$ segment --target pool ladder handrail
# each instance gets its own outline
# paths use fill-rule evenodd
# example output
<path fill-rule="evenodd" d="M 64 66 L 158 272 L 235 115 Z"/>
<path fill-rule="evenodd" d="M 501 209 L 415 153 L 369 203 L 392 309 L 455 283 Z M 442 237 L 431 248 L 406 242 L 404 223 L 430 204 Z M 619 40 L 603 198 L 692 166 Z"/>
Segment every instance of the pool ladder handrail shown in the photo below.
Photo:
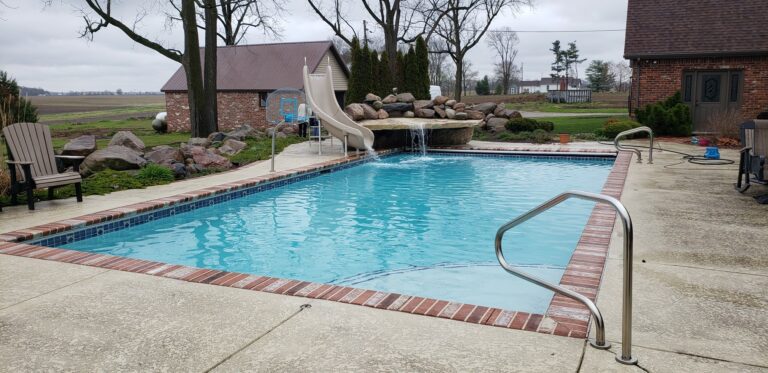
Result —
<path fill-rule="evenodd" d="M 580 191 L 566 191 L 503 225 L 497 232 L 495 239 L 495 249 L 497 258 L 502 268 L 513 275 L 584 304 L 590 311 L 595 321 L 596 333 L 596 338 L 588 342 L 596 349 L 610 349 L 610 343 L 606 342 L 604 321 L 601 313 L 593 301 L 579 293 L 559 285 L 553 284 L 512 267 L 505 259 L 502 248 L 502 241 L 505 233 L 518 225 L 571 198 L 577 198 L 611 205 L 621 218 L 624 232 L 624 270 L 622 328 L 622 349 L 621 356 L 617 355 L 615 360 L 624 364 L 637 364 L 637 359 L 631 356 L 632 290 L 633 231 L 631 217 L 622 203 L 615 198 L 605 195 Z"/>
<path fill-rule="evenodd" d="M 637 155 L 638 158 L 637 163 L 642 163 L 642 153 L 639 149 L 632 147 L 626 147 L 622 146 L 619 142 L 620 138 L 633 134 L 641 132 L 646 132 L 650 135 L 650 140 L 648 164 L 653 164 L 653 152 L 654 136 L 653 131 L 650 127 L 644 126 L 639 127 L 624 131 L 619 133 L 614 139 L 614 145 L 618 151 L 634 151 Z"/>

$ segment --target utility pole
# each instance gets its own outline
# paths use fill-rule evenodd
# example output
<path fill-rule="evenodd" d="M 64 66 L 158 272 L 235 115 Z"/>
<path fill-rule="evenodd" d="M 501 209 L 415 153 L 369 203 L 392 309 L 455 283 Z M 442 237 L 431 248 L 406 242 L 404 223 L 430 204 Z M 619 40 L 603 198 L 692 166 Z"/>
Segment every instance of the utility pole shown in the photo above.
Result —
<path fill-rule="evenodd" d="M 364 46 L 366 46 L 368 45 L 367 36 L 368 35 L 367 28 L 367 20 L 363 20 L 364 28 Z"/>

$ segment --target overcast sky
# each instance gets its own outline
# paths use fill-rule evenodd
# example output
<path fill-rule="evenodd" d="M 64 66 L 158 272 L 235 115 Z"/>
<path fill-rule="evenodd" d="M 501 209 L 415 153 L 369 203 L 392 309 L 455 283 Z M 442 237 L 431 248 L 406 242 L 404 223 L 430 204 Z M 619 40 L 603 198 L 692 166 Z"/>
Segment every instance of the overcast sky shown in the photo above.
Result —
<path fill-rule="evenodd" d="M 176 63 L 130 40 L 113 26 L 97 33 L 92 42 L 78 37 L 84 23 L 78 8 L 85 1 L 71 0 L 54 0 L 52 6 L 46 7 L 43 0 L 3 0 L 10 8 L 0 8 L 0 70 L 5 70 L 23 86 L 43 88 L 50 91 L 93 90 L 157 91 L 178 67 Z M 525 8 L 515 15 L 508 13 L 496 18 L 491 29 L 507 26 L 520 31 L 624 29 L 626 17 L 626 0 L 536 0 L 532 8 Z M 524 79 L 535 79 L 548 76 L 552 56 L 549 50 L 552 40 L 576 41 L 583 58 L 589 59 L 580 68 L 581 77 L 590 59 L 617 61 L 622 59 L 624 31 L 589 33 L 557 32 L 522 32 L 518 34 L 520 41 L 517 62 L 524 65 Z M 299 41 L 328 40 L 332 35 L 330 29 L 316 17 L 305 0 L 286 0 L 287 7 L 282 24 L 283 30 L 281 41 Z M 182 43 L 180 23 L 167 28 L 164 14 L 150 7 L 152 14 L 144 18 L 137 28 L 141 33 L 168 46 L 180 47 Z M 492 75 L 494 58 L 492 50 L 483 41 L 470 52 L 469 59 L 481 75 Z M 119 1 L 114 12 L 132 24 L 137 4 L 152 4 L 141 0 Z M 357 5 L 355 0 L 349 0 L 350 18 L 362 24 L 363 12 L 354 10 Z M 267 39 L 256 30 L 247 35 L 248 44 L 275 40 Z"/>

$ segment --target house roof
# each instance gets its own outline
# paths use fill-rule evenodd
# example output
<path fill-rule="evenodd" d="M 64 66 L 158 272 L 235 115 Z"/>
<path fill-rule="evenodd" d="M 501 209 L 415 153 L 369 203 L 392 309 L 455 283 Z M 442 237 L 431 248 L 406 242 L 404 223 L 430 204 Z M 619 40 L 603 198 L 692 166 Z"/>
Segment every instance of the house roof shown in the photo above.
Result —
<path fill-rule="evenodd" d="M 338 61 L 345 74 L 349 74 L 346 66 L 342 61 L 338 52 L 330 41 L 316 41 L 312 42 L 279 43 L 229 46 L 222 46 L 217 48 L 217 89 L 227 91 L 257 90 L 262 91 L 274 90 L 287 87 L 296 88 L 303 88 L 302 70 L 305 58 L 310 71 L 314 71 L 329 50 Z M 186 91 L 187 87 L 184 69 L 180 67 L 163 86 L 161 91 Z M 204 51 L 201 47 L 201 58 Z"/>
<path fill-rule="evenodd" d="M 764 0 L 740 0 L 734 1 L 712 0 L 629 0 L 628 5 L 624 57 L 629 59 L 636 58 L 659 58 L 719 56 L 736 55 L 768 55 L 768 28 L 766 24 L 766 14 L 768 14 L 768 3 Z"/>

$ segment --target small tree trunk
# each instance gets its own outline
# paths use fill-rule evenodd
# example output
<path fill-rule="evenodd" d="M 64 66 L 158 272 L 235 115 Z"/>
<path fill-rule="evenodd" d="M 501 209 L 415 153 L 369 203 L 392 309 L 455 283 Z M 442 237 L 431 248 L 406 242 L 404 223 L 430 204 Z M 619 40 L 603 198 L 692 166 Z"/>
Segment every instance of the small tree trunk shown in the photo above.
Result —
<path fill-rule="evenodd" d="M 205 0 L 204 4 L 205 8 L 204 12 L 205 16 L 205 48 L 204 79 L 204 103 L 205 121 L 201 134 L 208 135 L 218 130 L 217 101 L 217 9 L 215 0 Z"/>
<path fill-rule="evenodd" d="M 385 31 L 385 43 L 384 47 L 387 54 L 389 67 L 390 72 L 393 77 L 397 74 L 398 70 L 397 61 L 397 38 L 395 33 Z"/>
<path fill-rule="evenodd" d="M 199 42 L 197 34 L 198 30 L 197 26 L 195 4 L 194 0 L 182 0 L 182 9 L 181 14 L 185 37 L 185 49 L 182 58 L 182 64 L 184 68 L 187 82 L 188 101 L 189 105 L 191 134 L 192 137 L 200 137 L 208 135 L 202 127 L 205 126 L 206 120 L 204 111 L 202 109 L 204 105 L 204 98 L 201 60 L 200 59 Z"/>
<path fill-rule="evenodd" d="M 454 94 L 454 98 L 457 102 L 461 100 L 463 85 L 463 56 L 459 56 L 454 60 L 456 67 L 455 79 Z"/>

